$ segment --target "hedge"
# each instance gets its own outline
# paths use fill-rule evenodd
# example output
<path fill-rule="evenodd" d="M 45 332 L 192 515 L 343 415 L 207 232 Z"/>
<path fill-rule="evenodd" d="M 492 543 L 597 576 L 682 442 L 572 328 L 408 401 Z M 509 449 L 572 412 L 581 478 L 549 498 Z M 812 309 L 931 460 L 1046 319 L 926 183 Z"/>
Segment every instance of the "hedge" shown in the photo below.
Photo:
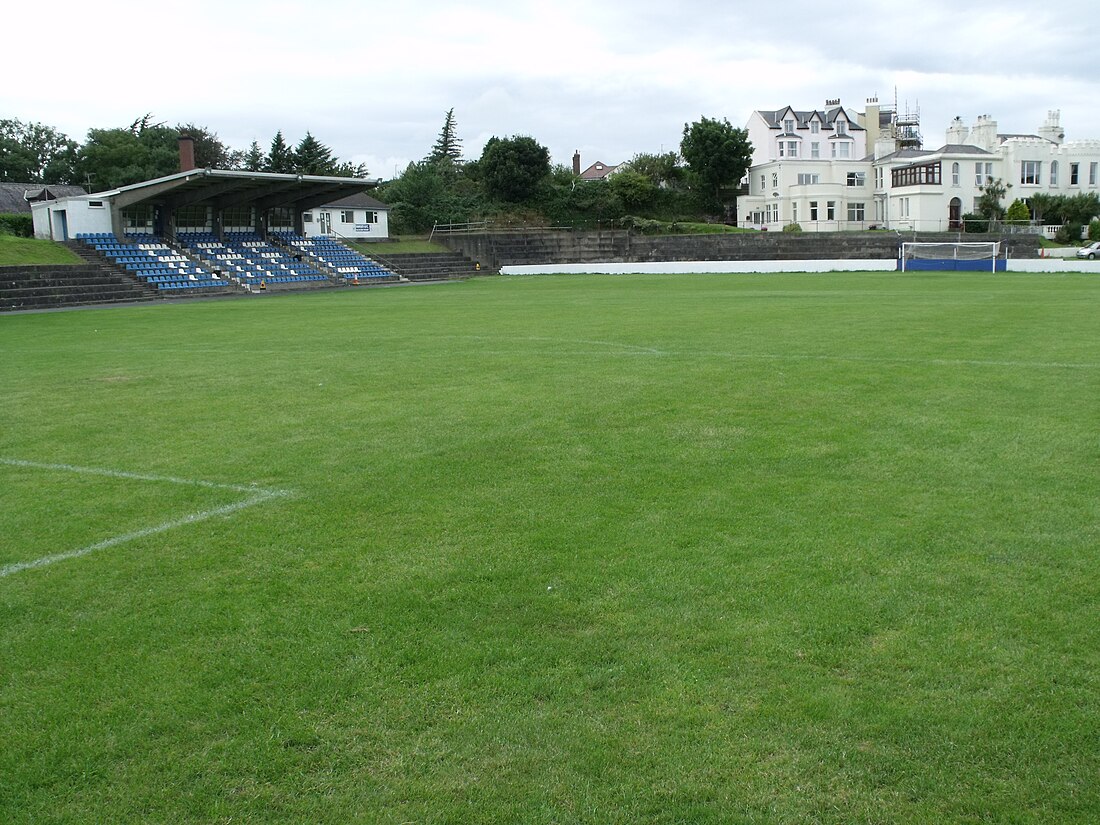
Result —
<path fill-rule="evenodd" d="M 24 214 L 0 213 L 0 234 L 9 234 L 24 237 L 33 237 L 33 220 L 31 215 Z"/>

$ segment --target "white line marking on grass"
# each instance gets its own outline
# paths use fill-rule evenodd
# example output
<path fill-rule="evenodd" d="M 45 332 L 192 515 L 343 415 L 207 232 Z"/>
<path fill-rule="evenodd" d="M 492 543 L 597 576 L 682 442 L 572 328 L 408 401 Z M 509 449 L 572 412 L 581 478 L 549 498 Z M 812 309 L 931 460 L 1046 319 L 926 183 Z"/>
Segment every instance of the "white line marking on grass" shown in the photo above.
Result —
<path fill-rule="evenodd" d="M 68 472 L 140 481 L 159 482 L 251 493 L 248 498 L 222 506 L 185 515 L 154 526 L 113 537 L 78 549 L 45 556 L 31 561 L 14 563 L 0 567 L 0 578 L 26 570 L 39 568 L 61 561 L 81 557 L 100 550 L 219 516 L 226 515 L 275 499 L 292 495 L 291 491 L 261 488 L 256 486 L 228 484 L 181 478 L 61 464 L 42 463 L 16 459 L 0 458 L 0 464 L 17 467 Z"/>

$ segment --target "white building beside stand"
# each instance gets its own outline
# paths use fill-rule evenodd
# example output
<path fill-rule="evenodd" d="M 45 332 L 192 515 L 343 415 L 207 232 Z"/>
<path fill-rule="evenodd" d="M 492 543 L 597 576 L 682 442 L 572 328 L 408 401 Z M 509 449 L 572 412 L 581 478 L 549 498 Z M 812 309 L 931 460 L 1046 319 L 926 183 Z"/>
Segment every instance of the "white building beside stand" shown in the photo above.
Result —
<path fill-rule="evenodd" d="M 307 237 L 325 236 L 358 241 L 380 241 L 389 239 L 388 220 L 389 206 L 368 195 L 364 193 L 341 198 L 302 213 L 303 234 Z"/>
<path fill-rule="evenodd" d="M 755 151 L 748 175 L 748 194 L 738 198 L 738 225 L 776 231 L 794 222 L 807 231 L 836 231 L 875 228 L 928 232 L 960 230 L 963 215 L 974 212 L 984 185 L 991 180 L 1001 180 L 1008 187 L 1003 206 L 1038 193 L 1056 194 L 1100 193 L 1100 140 L 1066 141 L 1057 110 L 1049 112 L 1046 121 L 1035 135 L 1001 134 L 988 114 L 979 117 L 969 129 L 957 118 L 948 126 L 945 144 L 935 150 L 923 149 L 918 116 L 883 107 L 872 97 L 863 112 L 852 112 L 831 99 L 823 110 L 784 109 L 754 112 L 747 127 Z"/>

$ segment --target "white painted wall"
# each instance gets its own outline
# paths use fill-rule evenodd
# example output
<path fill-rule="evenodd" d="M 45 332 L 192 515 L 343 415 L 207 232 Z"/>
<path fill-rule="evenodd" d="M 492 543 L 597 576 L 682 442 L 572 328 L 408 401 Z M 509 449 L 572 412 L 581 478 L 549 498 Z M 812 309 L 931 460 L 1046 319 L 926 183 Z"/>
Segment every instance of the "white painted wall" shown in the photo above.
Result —
<path fill-rule="evenodd" d="M 558 264 L 505 266 L 500 270 L 503 275 L 583 274 L 678 274 L 719 273 L 768 273 L 791 272 L 817 273 L 836 272 L 892 271 L 897 269 L 897 259 L 883 260 L 824 260 L 796 261 L 792 260 L 656 262 L 620 263 Z"/>
<path fill-rule="evenodd" d="M 872 260 L 752 261 L 715 261 L 530 265 L 501 267 L 501 275 L 606 274 L 616 275 L 635 274 L 697 274 L 704 273 L 735 274 L 768 273 L 807 273 L 897 271 L 898 260 Z M 1100 262 L 1074 259 L 1008 259 L 1006 266 L 1008 272 L 1027 273 L 1088 273 L 1100 275 Z"/>
<path fill-rule="evenodd" d="M 749 195 L 738 200 L 738 225 L 776 230 L 796 220 L 807 231 L 831 231 L 861 228 L 847 223 L 849 202 L 864 202 L 865 225 L 876 224 L 903 231 L 948 231 L 951 199 L 960 199 L 960 216 L 973 212 L 980 189 L 975 164 L 982 163 L 981 181 L 989 175 L 1010 185 L 1003 204 L 1038 193 L 1061 194 L 1100 193 L 1100 140 L 1083 140 L 1060 143 L 1034 137 L 1012 138 L 1000 143 L 997 138 L 997 122 L 986 116 L 979 117 L 970 130 L 955 120 L 947 131 L 947 144 L 965 144 L 987 149 L 991 154 L 938 151 L 919 157 L 895 157 L 873 161 L 808 158 L 808 140 L 798 158 L 779 158 L 775 146 L 778 134 L 758 112 L 753 112 L 746 127 L 754 146 L 754 164 L 748 173 Z M 902 166 L 940 162 L 943 182 L 939 185 L 893 187 L 891 171 Z M 1021 183 L 1021 164 L 1025 161 L 1040 162 L 1039 184 Z M 866 174 L 865 192 L 845 187 L 847 171 L 864 170 Z M 798 173 L 819 173 L 820 184 L 802 187 L 797 184 Z M 1056 117 L 1039 131 L 1060 140 L 1061 128 Z M 828 200 L 837 202 L 836 221 L 829 221 L 824 213 Z M 810 216 L 810 201 L 818 201 L 820 215 L 815 223 Z M 875 168 L 882 169 L 883 186 L 875 186 Z M 865 132 L 851 131 L 856 141 L 866 140 Z M 1077 184 L 1072 184 L 1072 167 L 1076 162 L 1078 170 Z M 1052 163 L 1058 166 L 1057 181 L 1051 182 Z M 960 164 L 957 184 L 952 176 L 955 163 Z M 758 212 L 762 221 L 746 220 Z M 832 134 L 823 130 L 816 138 Z M 855 157 L 865 157 L 864 148 Z M 828 153 L 823 141 L 822 154 Z"/>
<path fill-rule="evenodd" d="M 109 201 L 103 198 L 80 196 L 32 204 L 32 217 L 35 237 L 52 239 L 58 241 L 76 238 L 77 233 L 108 233 L 112 231 Z M 67 238 L 62 237 L 62 220 L 58 213 L 64 213 L 64 223 L 67 228 Z M 90 205 L 94 203 L 103 204 L 98 207 Z"/>
<path fill-rule="evenodd" d="M 315 237 L 322 236 L 321 225 L 321 213 L 326 212 L 331 215 L 330 236 L 359 240 L 385 240 L 389 238 L 388 219 L 388 209 L 368 209 L 364 208 L 346 209 L 335 207 L 318 207 L 303 214 L 303 232 L 306 237 Z M 341 220 L 344 211 L 353 212 L 354 219 L 353 223 L 346 223 Z M 368 212 L 374 212 L 377 218 L 377 222 L 371 223 L 366 220 Z"/>

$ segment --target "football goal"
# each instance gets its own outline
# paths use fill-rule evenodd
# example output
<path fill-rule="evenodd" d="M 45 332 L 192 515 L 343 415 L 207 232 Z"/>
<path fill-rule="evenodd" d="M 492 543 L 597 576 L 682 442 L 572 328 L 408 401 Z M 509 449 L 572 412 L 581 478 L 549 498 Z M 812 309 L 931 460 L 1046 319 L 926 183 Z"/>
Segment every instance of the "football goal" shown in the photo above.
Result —
<path fill-rule="evenodd" d="M 902 271 L 916 270 L 1005 271 L 1005 261 L 1001 254 L 1001 243 L 994 241 L 984 242 L 946 242 L 938 243 L 916 242 L 903 242 L 900 249 L 899 266 Z"/>

